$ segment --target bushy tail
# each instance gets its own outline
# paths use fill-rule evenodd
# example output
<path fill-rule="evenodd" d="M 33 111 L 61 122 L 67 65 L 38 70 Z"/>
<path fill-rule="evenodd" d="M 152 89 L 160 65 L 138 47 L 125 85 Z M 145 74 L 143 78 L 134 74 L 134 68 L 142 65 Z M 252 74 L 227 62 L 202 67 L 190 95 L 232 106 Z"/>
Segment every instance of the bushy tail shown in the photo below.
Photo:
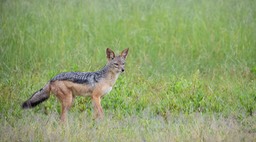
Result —
<path fill-rule="evenodd" d="M 43 87 L 45 88 L 39 89 L 41 90 L 35 92 L 32 96 L 31 98 L 30 98 L 22 104 L 22 108 L 25 109 L 32 108 L 41 103 L 49 98 L 50 94 L 50 89 L 49 82 L 48 84 Z"/>

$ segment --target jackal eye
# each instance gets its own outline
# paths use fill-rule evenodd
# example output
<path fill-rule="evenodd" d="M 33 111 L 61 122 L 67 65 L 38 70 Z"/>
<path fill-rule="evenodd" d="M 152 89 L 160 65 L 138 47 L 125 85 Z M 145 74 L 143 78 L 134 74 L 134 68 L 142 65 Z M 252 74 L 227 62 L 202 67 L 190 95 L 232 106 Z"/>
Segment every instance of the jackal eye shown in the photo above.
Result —
<path fill-rule="evenodd" d="M 118 66 L 118 63 L 114 63 L 115 66 Z"/>

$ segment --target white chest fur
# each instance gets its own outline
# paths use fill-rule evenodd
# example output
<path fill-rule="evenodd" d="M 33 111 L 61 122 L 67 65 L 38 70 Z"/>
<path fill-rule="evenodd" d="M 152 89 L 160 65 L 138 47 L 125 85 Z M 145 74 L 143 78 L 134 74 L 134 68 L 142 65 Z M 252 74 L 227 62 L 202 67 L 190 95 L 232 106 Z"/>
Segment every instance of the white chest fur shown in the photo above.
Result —
<path fill-rule="evenodd" d="M 104 88 L 103 92 L 104 90 L 104 95 L 109 93 L 112 89 L 112 87 L 108 87 Z"/>

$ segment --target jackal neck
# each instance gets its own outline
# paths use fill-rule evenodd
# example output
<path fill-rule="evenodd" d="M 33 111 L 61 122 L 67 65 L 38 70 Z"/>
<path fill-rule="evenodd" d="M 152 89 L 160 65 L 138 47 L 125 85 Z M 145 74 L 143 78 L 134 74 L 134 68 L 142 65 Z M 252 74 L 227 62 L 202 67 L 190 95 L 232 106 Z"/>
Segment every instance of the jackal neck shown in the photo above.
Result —
<path fill-rule="evenodd" d="M 120 73 L 117 73 L 112 70 L 110 66 L 111 65 L 107 65 L 105 66 L 99 71 L 98 72 L 104 76 L 104 78 L 111 82 L 112 85 L 115 83 Z"/>

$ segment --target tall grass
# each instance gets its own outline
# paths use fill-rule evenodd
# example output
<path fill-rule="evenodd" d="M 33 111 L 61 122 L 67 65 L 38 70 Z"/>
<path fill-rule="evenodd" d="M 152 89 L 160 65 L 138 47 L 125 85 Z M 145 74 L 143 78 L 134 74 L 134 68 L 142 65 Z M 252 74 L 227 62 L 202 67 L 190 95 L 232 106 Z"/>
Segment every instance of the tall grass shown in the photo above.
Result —
<path fill-rule="evenodd" d="M 228 140 L 247 141 L 255 140 L 256 125 L 254 119 L 255 115 L 256 89 L 255 77 L 256 73 L 256 32 L 255 1 L 247 0 L 242 1 L 234 0 L 201 1 L 155 0 L 128 1 L 124 0 L 96 1 L 80 0 L 61 1 L 39 0 L 25 0 L 21 1 L 9 0 L 0 2 L 0 101 L 1 141 L 56 141 L 74 141 L 78 140 L 93 141 L 118 141 L 122 140 L 133 141 L 189 141 L 191 137 L 195 140 L 211 140 L 224 141 Z M 20 109 L 20 104 L 56 74 L 67 71 L 96 71 L 106 64 L 105 50 L 108 46 L 118 53 L 125 48 L 130 48 L 125 73 L 121 75 L 111 93 L 105 97 L 102 102 L 106 117 L 102 122 L 93 122 L 90 117 L 92 112 L 90 98 L 77 98 L 70 113 L 69 126 L 58 126 L 58 119 L 59 105 L 54 97 L 33 110 L 27 112 Z"/>

